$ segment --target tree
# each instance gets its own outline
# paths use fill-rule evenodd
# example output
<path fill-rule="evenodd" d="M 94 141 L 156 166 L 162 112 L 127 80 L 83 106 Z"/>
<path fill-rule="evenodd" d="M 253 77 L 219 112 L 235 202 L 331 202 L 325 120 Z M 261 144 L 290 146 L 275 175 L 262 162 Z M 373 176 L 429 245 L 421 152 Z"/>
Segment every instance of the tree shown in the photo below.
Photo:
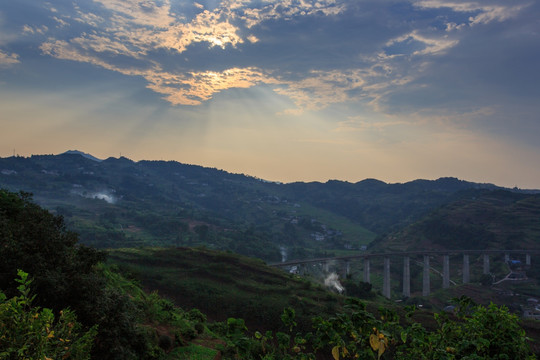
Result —
<path fill-rule="evenodd" d="M 143 335 L 137 325 L 137 311 L 128 297 L 107 286 L 106 278 L 97 268 L 98 263 L 105 260 L 105 253 L 79 244 L 77 234 L 67 230 L 62 217 L 54 215 L 32 202 L 29 193 L 14 193 L 0 189 L 0 260 L 0 288 L 9 298 L 19 295 L 18 283 L 12 279 L 16 278 L 17 269 L 23 269 L 33 277 L 33 290 L 37 295 L 36 306 L 51 309 L 53 315 L 69 307 L 77 316 L 83 327 L 89 329 L 96 325 L 100 328 L 92 352 L 92 357 L 98 359 L 141 359 L 146 351 L 147 345 Z"/>
<path fill-rule="evenodd" d="M 16 283 L 12 280 L 16 277 L 17 269 L 23 269 L 34 277 L 34 287 L 39 296 L 38 300 L 39 305 L 51 308 L 56 311 L 68 307 L 75 309 L 88 300 L 89 296 L 103 286 L 102 282 L 93 269 L 96 264 L 105 259 L 105 253 L 82 245 L 77 245 L 78 239 L 76 234 L 67 230 L 62 217 L 54 215 L 32 202 L 30 194 L 26 193 L 15 194 L 4 190 L 0 190 L 0 259 L 0 286 L 7 294 L 12 296 L 16 295 Z"/>

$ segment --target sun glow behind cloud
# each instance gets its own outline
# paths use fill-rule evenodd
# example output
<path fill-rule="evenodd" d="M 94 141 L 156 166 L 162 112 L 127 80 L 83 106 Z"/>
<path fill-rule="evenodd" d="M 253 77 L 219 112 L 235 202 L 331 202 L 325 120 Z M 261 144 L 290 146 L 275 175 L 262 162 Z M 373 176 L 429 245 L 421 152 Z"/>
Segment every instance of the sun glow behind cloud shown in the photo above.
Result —
<path fill-rule="evenodd" d="M 40 47 L 44 54 L 61 59 L 85 62 L 127 75 L 144 77 L 147 81 L 149 89 L 165 95 L 165 99 L 174 105 L 197 105 L 212 98 L 215 93 L 232 88 L 245 88 L 261 83 L 291 87 L 288 91 L 281 87 L 276 90 L 281 94 L 290 94 L 302 111 L 305 104 L 309 110 L 321 107 L 311 103 L 307 104 L 303 92 L 312 90 L 316 87 L 327 88 L 324 80 L 319 76 L 304 79 L 305 90 L 274 74 L 275 68 L 264 71 L 253 66 L 241 68 L 234 67 L 222 70 L 194 71 L 183 66 L 176 70 L 167 70 L 151 53 L 163 49 L 181 55 L 193 44 L 204 43 L 210 48 L 217 47 L 224 49 L 230 47 L 235 49 L 245 42 L 256 43 L 260 40 L 254 35 L 244 32 L 264 21 L 310 16 L 314 14 L 337 15 L 345 8 L 334 0 L 307 2 L 301 1 L 265 2 L 262 7 L 245 8 L 252 3 L 248 1 L 225 1 L 211 11 L 204 9 L 204 5 L 193 4 L 199 12 L 189 21 L 173 13 L 169 1 L 156 2 L 135 0 L 125 1 L 111 1 L 93 0 L 100 4 L 106 15 L 84 13 L 76 6 L 78 16 L 73 18 L 67 15 L 58 20 L 64 25 L 73 20 L 91 27 L 91 31 L 63 39 L 49 37 Z M 136 65 L 124 66 L 117 60 L 122 56 L 136 60 Z M 329 95 L 327 90 L 320 95 Z M 337 101 L 332 98 L 329 103 Z"/>

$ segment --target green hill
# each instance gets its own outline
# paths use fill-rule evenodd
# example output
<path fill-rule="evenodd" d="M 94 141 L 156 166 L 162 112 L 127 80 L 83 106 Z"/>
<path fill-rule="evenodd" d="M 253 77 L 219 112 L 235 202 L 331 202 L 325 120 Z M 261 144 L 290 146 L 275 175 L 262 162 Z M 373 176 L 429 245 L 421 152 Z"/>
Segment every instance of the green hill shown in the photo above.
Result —
<path fill-rule="evenodd" d="M 476 192 L 459 200 L 443 206 L 429 214 L 420 220 L 404 229 L 391 234 L 374 244 L 373 249 L 383 249 L 395 251 L 416 250 L 493 249 L 532 249 L 537 250 L 540 246 L 540 194 L 520 194 L 507 191 L 490 191 Z"/>
<path fill-rule="evenodd" d="M 230 317 L 244 318 L 251 329 L 278 330 L 282 326 L 280 316 L 283 310 L 288 307 L 293 307 L 304 328 L 308 328 L 312 317 L 316 315 L 331 315 L 343 305 L 343 298 L 325 288 L 322 284 L 324 279 L 307 279 L 265 265 L 262 261 L 230 253 L 216 251 L 203 248 L 145 248 L 141 249 L 116 249 L 108 252 L 109 262 L 118 266 L 124 273 L 131 274 L 149 291 L 156 291 L 170 299 L 183 308 L 187 309 L 196 307 L 209 316 L 211 320 L 223 321 Z"/>
<path fill-rule="evenodd" d="M 485 189 L 499 189 L 495 185 L 473 183 L 453 178 L 442 178 L 434 181 L 417 180 L 402 184 L 388 184 L 370 178 L 353 184 L 334 180 L 323 183 L 272 183 L 241 174 L 232 174 L 222 170 L 168 161 L 133 161 L 123 157 L 100 160 L 75 150 L 59 155 L 41 155 L 0 158 L 0 187 L 15 191 L 33 192 L 36 203 L 64 217 L 67 227 L 79 234 L 82 243 L 100 248 L 121 248 L 143 246 L 204 246 L 218 250 L 227 250 L 275 263 L 284 259 L 317 257 L 358 251 L 370 243 L 376 238 L 414 223 L 433 210 L 466 196 L 473 196 Z M 524 194 L 529 192 L 515 189 L 516 193 Z"/>
<path fill-rule="evenodd" d="M 464 299 L 458 301 L 458 311 L 452 316 L 441 314 L 435 316 L 425 311 L 410 312 L 371 294 L 372 301 L 366 302 L 329 292 L 319 285 L 269 267 L 260 261 L 229 253 L 205 249 L 171 248 L 115 249 L 110 252 L 110 264 L 103 264 L 105 253 L 78 243 L 77 235 L 67 230 L 62 218 L 39 207 L 26 195 L 0 190 L 0 257 L 5 260 L 0 263 L 0 357 L 8 359 L 120 359 L 277 360 L 352 359 L 361 358 L 400 359 L 438 358 L 442 354 L 452 358 L 478 357 L 487 359 L 506 358 L 533 359 L 532 352 L 517 317 L 497 305 L 477 306 Z M 180 303 L 208 308 L 210 319 L 198 309 L 179 308 Z M 165 292 L 169 300 L 160 296 L 155 289 Z M 243 318 L 230 317 L 238 312 Z M 246 322 L 257 327 L 248 329 Z"/>

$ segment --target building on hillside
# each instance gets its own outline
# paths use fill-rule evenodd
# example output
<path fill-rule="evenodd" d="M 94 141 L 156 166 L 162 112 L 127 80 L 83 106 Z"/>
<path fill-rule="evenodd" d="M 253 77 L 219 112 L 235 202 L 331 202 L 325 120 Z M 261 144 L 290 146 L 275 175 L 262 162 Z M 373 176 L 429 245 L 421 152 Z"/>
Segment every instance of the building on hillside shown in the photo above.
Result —
<path fill-rule="evenodd" d="M 540 308 L 538 299 L 534 298 L 528 298 L 527 301 L 527 305 L 523 307 L 523 318 L 531 319 L 540 320 Z"/>

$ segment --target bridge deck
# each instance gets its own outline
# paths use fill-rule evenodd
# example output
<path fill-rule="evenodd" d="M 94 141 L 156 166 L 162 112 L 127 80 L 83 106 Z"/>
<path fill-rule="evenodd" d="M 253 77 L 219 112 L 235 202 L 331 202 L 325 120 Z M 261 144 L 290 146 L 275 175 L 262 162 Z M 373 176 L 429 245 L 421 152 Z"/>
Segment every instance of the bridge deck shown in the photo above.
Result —
<path fill-rule="evenodd" d="M 306 259 L 298 260 L 294 260 L 278 263 L 269 264 L 270 266 L 281 267 L 311 263 L 322 263 L 330 261 L 342 261 L 367 258 L 408 256 L 429 255 L 439 255 L 462 254 L 523 254 L 536 255 L 540 254 L 540 250 L 443 250 L 429 250 L 425 251 L 392 252 L 384 253 L 370 253 L 323 258 Z"/>

